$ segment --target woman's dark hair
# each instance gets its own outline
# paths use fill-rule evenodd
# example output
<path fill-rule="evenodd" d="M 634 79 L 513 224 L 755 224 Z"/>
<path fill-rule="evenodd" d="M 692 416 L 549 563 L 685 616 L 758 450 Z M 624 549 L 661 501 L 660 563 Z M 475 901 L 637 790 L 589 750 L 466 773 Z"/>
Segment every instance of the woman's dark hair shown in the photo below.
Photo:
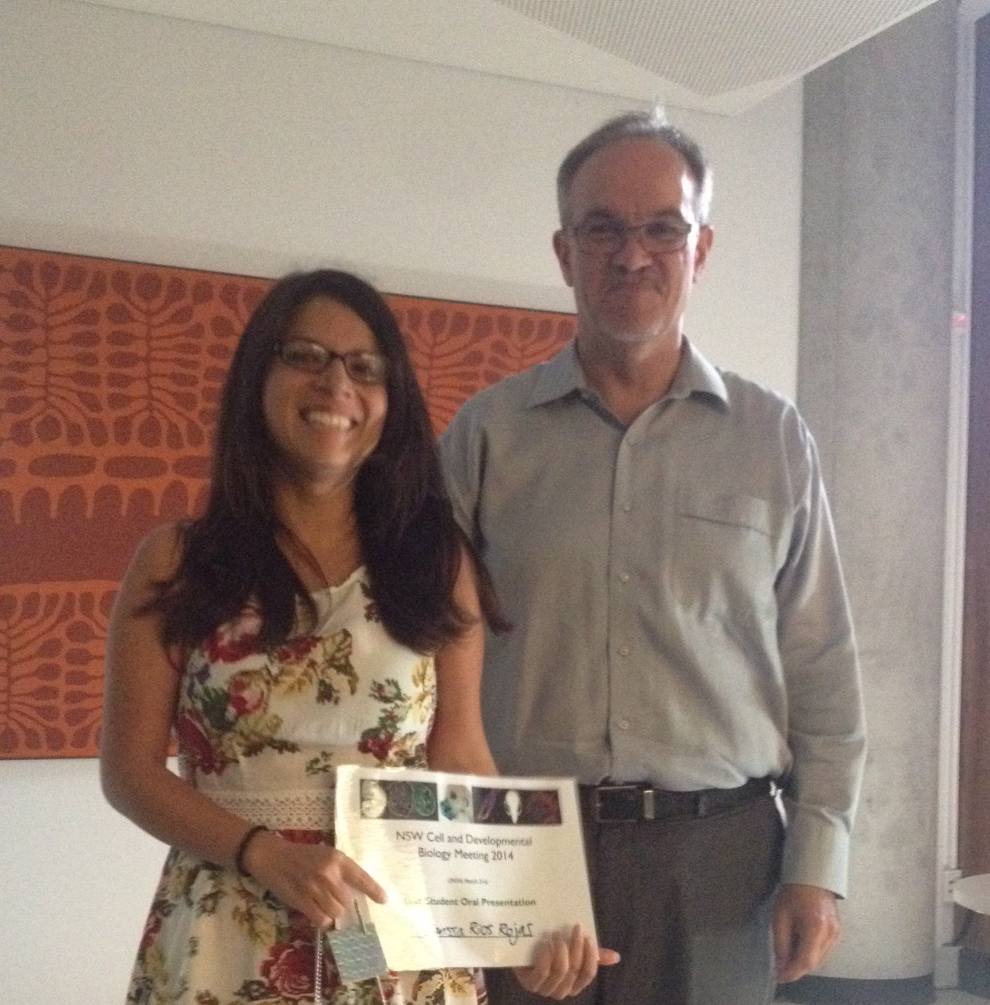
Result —
<path fill-rule="evenodd" d="M 445 489 L 427 409 L 398 323 L 382 296 L 364 280 L 343 271 L 323 269 L 287 275 L 273 286 L 253 312 L 234 353 L 221 398 L 210 491 L 204 515 L 184 526 L 182 555 L 174 577 L 160 585 L 148 609 L 163 614 L 162 642 L 189 650 L 243 610 L 249 600 L 258 603 L 261 613 L 260 643 L 269 650 L 285 641 L 295 627 L 299 600 L 311 619 L 316 614 L 311 597 L 277 542 L 289 532 L 278 519 L 272 486 L 280 459 L 263 414 L 263 389 L 279 343 L 302 308 L 314 298 L 327 297 L 350 308 L 368 325 L 387 360 L 387 409 L 380 440 L 357 474 L 355 488 L 356 521 L 362 554 L 382 622 L 392 637 L 418 651 L 429 652 L 460 634 L 471 622 L 452 597 L 464 546 L 475 559 L 483 614 L 493 628 L 505 628 L 487 571 L 456 523 Z"/>

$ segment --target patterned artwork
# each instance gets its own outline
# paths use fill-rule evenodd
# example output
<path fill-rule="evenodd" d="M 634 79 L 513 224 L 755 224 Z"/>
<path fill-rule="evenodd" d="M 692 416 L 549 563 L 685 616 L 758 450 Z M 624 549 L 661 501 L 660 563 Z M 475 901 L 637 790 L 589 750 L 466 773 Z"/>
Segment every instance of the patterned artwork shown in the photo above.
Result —
<path fill-rule="evenodd" d="M 197 513 L 205 498 L 212 434 L 222 382 L 240 331 L 271 280 L 0 247 L 0 758 L 95 756 L 99 728 L 105 634 L 109 611 L 123 571 L 137 542 L 153 525 Z M 573 315 L 389 295 L 406 337 L 438 434 L 465 399 L 501 377 L 548 358 L 574 335 Z"/>

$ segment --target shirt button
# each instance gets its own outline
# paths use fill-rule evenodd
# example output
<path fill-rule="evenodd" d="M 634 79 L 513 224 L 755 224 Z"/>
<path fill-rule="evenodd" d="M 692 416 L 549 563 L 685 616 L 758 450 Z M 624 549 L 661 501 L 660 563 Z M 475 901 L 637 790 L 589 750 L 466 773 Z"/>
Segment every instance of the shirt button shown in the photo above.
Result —
<path fill-rule="evenodd" d="M 626 731 L 630 728 L 630 724 L 629 720 L 625 719 L 620 719 L 617 724 L 620 730 Z"/>
<path fill-rule="evenodd" d="M 632 502 L 624 502 L 621 507 L 623 511 L 629 513 L 632 509 Z"/>
<path fill-rule="evenodd" d="M 618 647 L 618 653 L 622 656 L 628 656 L 630 652 L 630 648 L 628 644 L 623 644 Z"/>
<path fill-rule="evenodd" d="M 621 572 L 618 577 L 620 582 L 624 583 L 628 582 L 630 578 L 630 574 L 627 572 Z"/>

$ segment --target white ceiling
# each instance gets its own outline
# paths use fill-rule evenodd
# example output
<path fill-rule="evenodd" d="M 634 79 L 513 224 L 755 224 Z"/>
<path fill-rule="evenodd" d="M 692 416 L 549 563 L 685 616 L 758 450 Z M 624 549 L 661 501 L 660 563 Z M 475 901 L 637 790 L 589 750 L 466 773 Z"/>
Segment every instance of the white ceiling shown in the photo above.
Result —
<path fill-rule="evenodd" d="M 181 18 L 505 76 L 721 114 L 739 113 L 854 45 L 928 5 L 935 0 L 83 0 L 104 5 Z"/>

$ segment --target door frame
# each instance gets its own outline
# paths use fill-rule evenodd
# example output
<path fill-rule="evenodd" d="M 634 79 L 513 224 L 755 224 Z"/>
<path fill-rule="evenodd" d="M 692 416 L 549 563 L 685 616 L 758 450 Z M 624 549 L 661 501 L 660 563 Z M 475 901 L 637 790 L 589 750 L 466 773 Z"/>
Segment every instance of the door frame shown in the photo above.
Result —
<path fill-rule="evenodd" d="M 951 945 L 955 935 L 955 910 L 950 897 L 951 881 L 959 875 L 959 800 L 962 651 L 967 484 L 972 285 L 973 263 L 975 69 L 976 65 L 976 22 L 990 14 L 990 0 L 960 0 L 958 10 L 957 45 L 955 193 L 953 271 L 953 312 L 949 324 L 951 374 L 946 496 L 946 529 L 944 575 L 942 665 L 939 743 L 938 856 L 941 874 L 936 885 L 936 987 L 955 987 L 958 982 L 958 948 Z"/>

